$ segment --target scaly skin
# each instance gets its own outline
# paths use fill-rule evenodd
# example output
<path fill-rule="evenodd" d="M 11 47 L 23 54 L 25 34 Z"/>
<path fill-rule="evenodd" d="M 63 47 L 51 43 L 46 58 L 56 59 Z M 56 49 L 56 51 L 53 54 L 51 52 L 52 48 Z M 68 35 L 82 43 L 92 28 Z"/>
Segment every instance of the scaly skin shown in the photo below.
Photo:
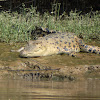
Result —
<path fill-rule="evenodd" d="M 56 33 L 56 31 L 50 30 L 49 32 L 48 28 L 35 27 L 37 28 L 35 30 L 31 30 L 31 39 L 37 39 L 39 37 L 43 37 L 47 35 L 52 33 Z"/>
<path fill-rule="evenodd" d="M 29 42 L 24 48 L 20 49 L 22 51 L 18 51 L 20 52 L 20 56 L 23 57 L 34 57 L 43 56 L 47 56 L 55 54 L 59 54 L 64 53 L 68 54 L 72 56 L 75 56 L 75 53 L 82 51 L 89 52 L 93 53 L 100 54 L 100 47 L 87 45 L 83 42 L 83 40 L 74 35 L 76 34 L 73 33 L 64 33 L 56 32 L 58 33 L 50 34 L 49 34 L 43 37 L 39 37 L 38 40 L 30 41 Z"/>

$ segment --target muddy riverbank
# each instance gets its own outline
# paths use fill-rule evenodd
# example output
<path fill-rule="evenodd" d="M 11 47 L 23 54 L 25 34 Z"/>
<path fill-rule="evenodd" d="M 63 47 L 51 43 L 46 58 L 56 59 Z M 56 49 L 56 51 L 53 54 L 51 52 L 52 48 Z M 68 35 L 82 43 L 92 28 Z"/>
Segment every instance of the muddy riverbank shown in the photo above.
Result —
<path fill-rule="evenodd" d="M 9 51 L 12 49 L 17 49 L 24 45 L 23 43 L 21 44 L 17 44 L 19 43 L 14 44 L 0 43 L 0 79 L 5 78 L 15 78 L 13 79 L 22 78 L 20 79 L 24 78 L 29 80 L 38 79 L 46 79 L 63 80 L 75 80 L 89 78 L 100 78 L 100 55 L 98 55 L 90 53 L 78 53 L 77 57 L 71 57 L 67 55 L 63 54 L 64 55 L 56 55 L 44 57 L 32 58 L 21 58 L 19 57 L 19 53 L 11 52 Z M 96 45 L 100 46 L 99 44 Z"/>

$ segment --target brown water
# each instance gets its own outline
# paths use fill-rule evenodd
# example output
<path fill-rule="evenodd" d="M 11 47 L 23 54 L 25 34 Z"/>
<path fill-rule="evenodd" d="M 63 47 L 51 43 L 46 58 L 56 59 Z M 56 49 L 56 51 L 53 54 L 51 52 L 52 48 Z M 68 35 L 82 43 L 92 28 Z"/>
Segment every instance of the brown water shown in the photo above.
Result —
<path fill-rule="evenodd" d="M 70 82 L 66 82 L 62 81 L 64 82 L 50 81 L 36 81 L 30 82 L 32 81 L 18 80 L 0 80 L 0 100 L 100 100 L 100 80 L 98 79 L 89 79 L 85 81 Z"/>

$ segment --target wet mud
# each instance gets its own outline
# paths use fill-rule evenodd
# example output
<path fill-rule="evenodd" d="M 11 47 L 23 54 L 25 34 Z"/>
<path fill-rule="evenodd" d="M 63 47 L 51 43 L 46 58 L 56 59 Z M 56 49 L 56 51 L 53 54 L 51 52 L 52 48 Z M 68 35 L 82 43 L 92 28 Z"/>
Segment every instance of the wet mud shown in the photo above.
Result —
<path fill-rule="evenodd" d="M 38 79 L 39 80 L 44 79 L 51 80 L 49 79 L 58 80 L 74 80 L 90 78 L 99 78 L 100 76 L 100 55 L 89 53 L 82 53 L 84 52 L 77 53 L 77 57 L 71 57 L 65 54 L 59 55 L 55 55 L 43 57 L 33 58 L 21 58 L 19 57 L 19 53 L 11 52 L 9 52 L 13 49 L 18 49 L 23 46 L 24 46 L 24 43 L 6 44 L 8 43 L 0 43 L 0 79 L 5 78 L 12 78 L 16 79 L 19 78 L 23 79 L 22 78 L 30 80 Z M 100 46 L 99 42 L 98 44 L 93 43 L 91 43 L 94 45 Z"/>

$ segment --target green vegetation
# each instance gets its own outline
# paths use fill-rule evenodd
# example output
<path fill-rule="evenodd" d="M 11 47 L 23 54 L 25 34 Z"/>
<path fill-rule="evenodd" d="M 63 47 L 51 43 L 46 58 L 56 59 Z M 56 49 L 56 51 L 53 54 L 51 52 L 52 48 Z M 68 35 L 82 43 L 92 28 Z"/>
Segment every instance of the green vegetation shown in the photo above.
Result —
<path fill-rule="evenodd" d="M 29 8 L 24 8 L 20 15 L 18 12 L 14 12 L 10 13 L 11 12 L 6 12 L 2 11 L 0 14 L 0 41 L 3 42 L 22 42 L 27 41 L 31 39 L 31 33 L 29 33 L 27 32 L 35 29 L 35 26 L 47 28 L 50 30 L 55 30 L 65 32 L 73 32 L 77 34 L 75 35 L 82 35 L 83 39 L 88 40 L 95 39 L 99 41 L 100 41 L 100 13 L 99 15 L 97 10 L 97 12 L 92 12 L 85 15 L 79 15 L 79 13 L 73 12 L 71 11 L 69 16 L 64 13 L 63 14 L 59 16 L 59 13 L 55 12 L 57 11 L 50 13 L 52 14 L 45 13 L 42 15 L 41 16 L 38 12 L 37 13 L 35 8 L 27 9 Z M 62 16 L 64 15 L 64 17 L 62 20 Z"/>

